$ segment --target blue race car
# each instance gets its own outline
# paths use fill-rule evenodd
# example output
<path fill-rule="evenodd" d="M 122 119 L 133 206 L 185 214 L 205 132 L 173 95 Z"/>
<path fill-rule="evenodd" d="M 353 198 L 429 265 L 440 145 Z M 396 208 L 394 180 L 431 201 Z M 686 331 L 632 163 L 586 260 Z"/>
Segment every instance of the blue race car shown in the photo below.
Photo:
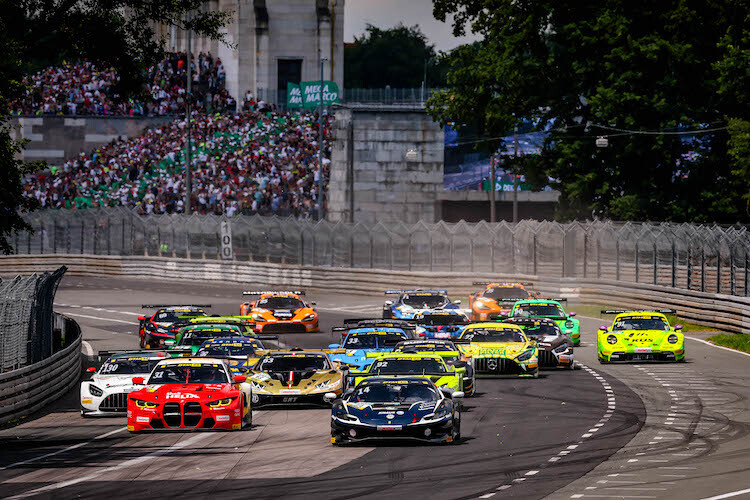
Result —
<path fill-rule="evenodd" d="M 329 344 L 329 349 L 344 349 L 346 353 L 334 353 L 330 355 L 331 361 L 348 364 L 350 369 L 356 371 L 364 371 L 376 358 L 367 358 L 367 353 L 381 353 L 392 352 L 396 344 L 411 337 L 403 329 L 388 327 L 366 327 L 349 329 L 348 330 L 342 344 Z M 339 327 L 332 330 L 339 330 Z"/>
<path fill-rule="evenodd" d="M 194 357 L 206 357 L 227 360 L 230 371 L 233 375 L 243 375 L 252 368 L 254 364 L 260 356 L 254 354 L 259 350 L 264 350 L 265 348 L 259 339 L 250 337 L 215 337 L 207 340 L 201 344 Z M 267 335 L 264 339 L 271 339 Z"/>
<path fill-rule="evenodd" d="M 428 290 L 418 289 L 416 290 L 388 290 L 384 292 L 387 295 L 399 295 L 398 299 L 385 301 L 383 309 L 383 318 L 386 319 L 392 318 L 397 319 L 412 319 L 416 314 L 424 312 L 440 310 L 457 310 L 462 301 L 458 300 L 453 302 L 448 298 L 446 290 Z"/>
<path fill-rule="evenodd" d="M 457 310 L 443 310 L 439 311 L 431 311 L 416 314 L 412 320 L 416 325 L 416 333 L 418 337 L 429 339 L 453 339 L 458 338 L 465 328 L 470 322 L 465 313 Z"/>

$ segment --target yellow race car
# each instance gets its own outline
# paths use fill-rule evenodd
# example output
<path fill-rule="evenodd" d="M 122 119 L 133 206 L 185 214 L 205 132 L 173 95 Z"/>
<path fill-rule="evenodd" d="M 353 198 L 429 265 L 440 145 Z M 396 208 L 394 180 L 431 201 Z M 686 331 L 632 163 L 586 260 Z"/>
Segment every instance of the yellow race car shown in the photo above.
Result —
<path fill-rule="evenodd" d="M 685 362 L 685 345 L 684 336 L 681 331 L 682 326 L 678 324 L 671 326 L 665 314 L 675 314 L 675 310 L 602 310 L 602 314 L 612 314 L 616 315 L 611 326 L 601 326 L 597 336 L 597 355 L 600 363 L 623 361 L 662 361 Z"/>
<path fill-rule="evenodd" d="M 503 323 L 486 322 L 472 324 L 466 327 L 459 337 L 453 341 L 466 358 L 472 358 L 476 376 L 493 377 L 507 376 L 528 377 L 538 378 L 538 348 L 536 343 L 528 338 L 520 327 L 516 325 Z"/>

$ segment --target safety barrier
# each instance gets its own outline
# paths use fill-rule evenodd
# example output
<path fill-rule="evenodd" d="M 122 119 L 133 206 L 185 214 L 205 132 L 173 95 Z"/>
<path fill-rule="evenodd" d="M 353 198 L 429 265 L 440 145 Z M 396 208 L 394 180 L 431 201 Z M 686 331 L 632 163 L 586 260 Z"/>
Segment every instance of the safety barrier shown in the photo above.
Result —
<path fill-rule="evenodd" d="M 43 361 L 15 370 L 0 374 L 0 425 L 28 416 L 55 400 L 65 393 L 79 381 L 81 369 L 81 341 L 80 328 L 74 320 L 55 313 L 56 323 L 61 324 L 62 330 L 61 335 L 69 342 L 68 346 Z"/>

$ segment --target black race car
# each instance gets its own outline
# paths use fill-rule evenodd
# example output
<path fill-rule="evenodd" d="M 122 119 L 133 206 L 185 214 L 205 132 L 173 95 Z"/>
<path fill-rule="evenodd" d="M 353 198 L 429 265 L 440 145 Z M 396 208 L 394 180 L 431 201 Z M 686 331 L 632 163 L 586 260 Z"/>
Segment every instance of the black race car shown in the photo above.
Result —
<path fill-rule="evenodd" d="M 149 349 L 158 348 L 164 348 L 166 340 L 175 338 L 180 327 L 183 326 L 186 318 L 191 317 L 206 316 L 204 309 L 212 306 L 210 305 L 143 305 L 142 309 L 156 309 L 156 312 L 149 316 L 139 316 L 139 327 L 140 347 Z"/>
<path fill-rule="evenodd" d="M 539 352 L 539 368 L 560 368 L 575 369 L 573 342 L 571 338 L 562 332 L 556 321 L 549 318 L 534 317 L 530 318 L 518 317 L 502 319 L 503 323 L 515 324 L 522 328 L 529 339 L 536 341 Z"/>

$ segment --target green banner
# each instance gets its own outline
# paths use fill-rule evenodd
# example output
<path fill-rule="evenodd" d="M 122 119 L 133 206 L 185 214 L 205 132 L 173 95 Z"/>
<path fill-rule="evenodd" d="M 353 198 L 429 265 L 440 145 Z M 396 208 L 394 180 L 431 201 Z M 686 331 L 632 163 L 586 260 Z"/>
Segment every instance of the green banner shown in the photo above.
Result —
<path fill-rule="evenodd" d="M 320 81 L 312 81 L 308 82 L 302 82 L 298 85 L 292 83 L 288 83 L 287 88 L 287 108 L 297 108 L 301 107 L 308 108 L 314 108 L 320 105 L 320 96 L 321 92 Z M 323 86 L 322 93 L 324 106 L 340 102 L 339 95 L 339 90 L 337 84 L 332 81 L 323 81 Z"/>

